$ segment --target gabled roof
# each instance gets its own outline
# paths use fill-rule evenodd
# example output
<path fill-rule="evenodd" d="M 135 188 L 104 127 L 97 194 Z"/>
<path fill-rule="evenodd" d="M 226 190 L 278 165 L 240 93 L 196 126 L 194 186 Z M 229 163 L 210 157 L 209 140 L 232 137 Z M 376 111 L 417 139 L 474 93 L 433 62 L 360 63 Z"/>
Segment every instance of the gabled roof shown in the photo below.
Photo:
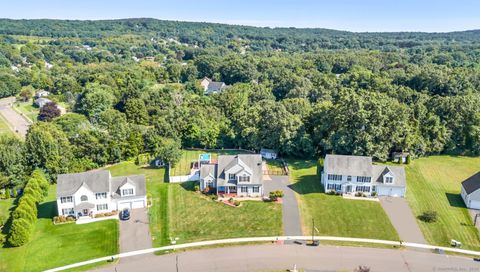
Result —
<path fill-rule="evenodd" d="M 128 183 L 133 185 L 135 188 L 135 195 L 133 196 L 145 196 L 146 194 L 146 183 L 145 176 L 143 175 L 136 175 L 132 176 L 128 176 L 112 177 L 111 180 L 111 187 L 112 197 L 115 198 L 119 198 L 121 197 L 120 192 L 120 188 L 124 185 Z"/>
<path fill-rule="evenodd" d="M 373 165 L 373 182 L 375 182 L 385 186 L 400 186 L 404 187 L 406 184 L 406 177 L 404 168 L 400 166 L 395 166 L 377 165 Z M 393 176 L 394 180 L 392 184 L 383 183 L 383 177 L 389 173 Z"/>
<path fill-rule="evenodd" d="M 224 168 L 225 173 L 226 172 L 232 172 L 232 169 L 233 170 L 237 170 L 232 173 L 238 174 L 237 173 L 243 170 L 250 174 L 251 175 L 253 174 L 252 169 L 248 166 L 237 156 Z M 235 169 L 237 168 L 238 170 Z"/>
<path fill-rule="evenodd" d="M 221 91 L 222 90 L 225 88 L 225 84 L 224 82 L 220 82 L 210 81 L 207 88 L 207 92 Z"/>
<path fill-rule="evenodd" d="M 277 152 L 273 149 L 262 148 L 260 151 L 260 153 L 272 153 L 276 154 Z"/>
<path fill-rule="evenodd" d="M 222 155 L 218 156 L 217 177 L 217 186 L 225 186 L 228 182 L 225 177 L 225 170 L 232 167 L 235 163 L 239 161 L 251 170 L 252 174 L 251 181 L 252 179 L 252 184 L 263 184 L 262 158 L 260 154 L 240 154 L 236 155 Z"/>
<path fill-rule="evenodd" d="M 216 172 L 217 165 L 213 164 L 202 164 L 200 170 L 200 178 L 203 179 L 209 176 L 211 176 L 214 178 L 216 178 L 217 175 Z"/>
<path fill-rule="evenodd" d="M 344 175 L 359 176 L 363 176 L 372 177 L 372 158 L 364 156 L 340 155 L 330 155 L 326 155 L 324 164 L 325 166 L 325 173 L 330 174 Z"/>
<path fill-rule="evenodd" d="M 480 172 L 478 172 L 472 176 L 468 178 L 464 181 L 462 182 L 462 186 L 465 190 L 467 194 L 470 194 L 474 192 L 479 189 L 480 189 Z"/>
<path fill-rule="evenodd" d="M 109 184 L 110 172 L 106 170 L 95 170 L 87 172 L 68 174 L 61 174 L 57 176 L 57 197 L 70 196 L 74 194 L 79 188 L 85 184 L 88 189 L 95 193 L 98 192 L 109 192 Z"/>

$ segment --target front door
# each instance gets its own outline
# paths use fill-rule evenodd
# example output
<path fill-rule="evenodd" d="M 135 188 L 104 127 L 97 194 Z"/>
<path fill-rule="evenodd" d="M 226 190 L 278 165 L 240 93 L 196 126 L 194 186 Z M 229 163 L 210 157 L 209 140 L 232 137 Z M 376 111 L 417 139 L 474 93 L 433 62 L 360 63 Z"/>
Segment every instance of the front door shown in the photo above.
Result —
<path fill-rule="evenodd" d="M 88 214 L 88 209 L 83 209 L 83 216 L 87 216 Z"/>
<path fill-rule="evenodd" d="M 351 185 L 347 185 L 346 188 L 346 192 L 348 193 L 352 192 L 352 186 Z"/>

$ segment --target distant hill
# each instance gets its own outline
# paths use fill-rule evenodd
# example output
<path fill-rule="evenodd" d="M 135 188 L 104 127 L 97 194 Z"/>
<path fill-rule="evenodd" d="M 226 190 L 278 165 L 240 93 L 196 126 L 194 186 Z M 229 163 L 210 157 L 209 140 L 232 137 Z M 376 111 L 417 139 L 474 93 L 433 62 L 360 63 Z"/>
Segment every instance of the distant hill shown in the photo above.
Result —
<path fill-rule="evenodd" d="M 359 33 L 319 28 L 278 28 L 258 27 L 210 23 L 170 21 L 144 18 L 136 19 L 102 20 L 93 21 L 37 19 L 33 20 L 22 20 L 0 19 L 0 34 L 42 36 L 57 38 L 64 37 L 95 38 L 116 35 L 132 34 L 150 37 L 174 38 L 183 43 L 193 44 L 202 47 L 227 45 L 233 40 L 239 41 L 244 44 L 249 45 L 253 50 L 272 49 L 277 49 L 295 51 L 309 51 L 321 48 L 328 49 L 357 49 L 361 48 L 385 50 L 395 50 L 401 48 L 410 48 L 418 46 L 441 44 L 460 44 L 465 45 L 480 42 L 480 30 L 443 33 L 406 32 Z"/>

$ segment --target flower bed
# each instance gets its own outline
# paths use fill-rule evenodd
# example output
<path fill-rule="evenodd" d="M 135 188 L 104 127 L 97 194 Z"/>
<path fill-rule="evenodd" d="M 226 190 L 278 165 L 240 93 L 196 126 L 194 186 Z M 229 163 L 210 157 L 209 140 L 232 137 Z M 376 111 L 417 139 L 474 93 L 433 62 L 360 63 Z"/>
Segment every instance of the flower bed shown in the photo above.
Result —
<path fill-rule="evenodd" d="M 74 223 L 76 221 L 75 217 L 71 216 L 66 216 L 62 215 L 60 216 L 55 216 L 53 219 L 54 224 L 56 225 L 63 224 Z"/>

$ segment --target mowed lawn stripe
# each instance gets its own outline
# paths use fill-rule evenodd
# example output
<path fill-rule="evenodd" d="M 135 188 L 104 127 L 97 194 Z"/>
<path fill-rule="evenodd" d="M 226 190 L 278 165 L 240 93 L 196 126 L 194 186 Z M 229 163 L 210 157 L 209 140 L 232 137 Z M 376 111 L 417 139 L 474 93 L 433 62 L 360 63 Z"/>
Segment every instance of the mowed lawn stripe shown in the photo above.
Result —
<path fill-rule="evenodd" d="M 461 186 L 461 182 L 478 171 L 480 170 L 480 158 L 447 156 L 433 156 L 414 160 L 411 164 L 406 167 L 408 184 L 407 191 L 407 199 L 414 213 L 417 217 L 426 211 L 436 211 L 438 215 L 438 221 L 433 223 L 428 223 L 418 220 L 419 225 L 425 237 L 429 243 L 438 245 L 449 246 L 451 238 L 463 242 L 463 247 L 478 250 L 480 249 L 480 237 L 478 231 L 474 226 L 470 216 L 460 194 Z"/>
<path fill-rule="evenodd" d="M 312 229 L 312 219 L 315 219 L 316 235 L 323 235 L 347 237 L 370 238 L 374 239 L 399 240 L 399 236 L 387 216 L 381 205 L 377 202 L 362 200 L 348 200 L 344 199 L 340 196 L 332 196 L 324 194 L 317 171 L 318 162 L 313 160 L 309 161 L 289 160 L 289 169 L 291 176 L 292 188 L 299 194 L 298 196 L 302 220 L 303 229 L 304 235 L 311 235 Z"/>
<path fill-rule="evenodd" d="M 240 207 L 231 207 L 222 203 L 216 202 L 198 193 L 192 191 L 193 187 L 193 183 L 189 182 L 182 184 L 171 184 L 169 195 L 169 216 L 170 222 L 169 229 L 171 238 L 179 238 L 180 243 L 227 238 L 240 237 L 270 236 L 281 235 L 282 233 L 281 205 L 273 203 L 266 203 L 259 201 L 244 201 Z"/>

